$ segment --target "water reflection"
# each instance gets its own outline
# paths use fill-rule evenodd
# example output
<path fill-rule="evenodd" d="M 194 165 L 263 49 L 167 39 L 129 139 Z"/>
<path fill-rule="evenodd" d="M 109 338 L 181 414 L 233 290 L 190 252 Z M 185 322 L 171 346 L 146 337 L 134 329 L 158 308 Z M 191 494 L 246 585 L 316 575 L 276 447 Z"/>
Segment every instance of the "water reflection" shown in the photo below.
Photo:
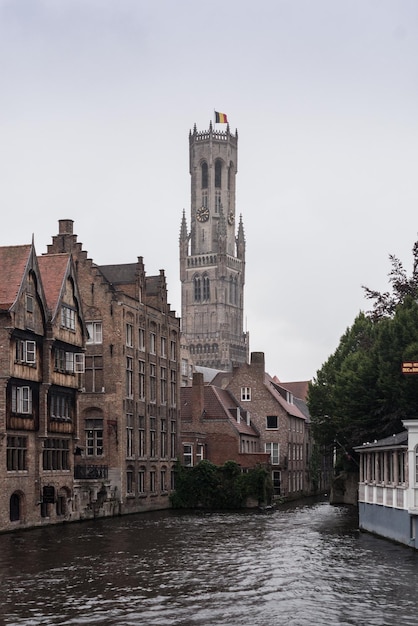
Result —
<path fill-rule="evenodd" d="M 281 624 L 296 626 L 315 625 L 417 625 L 418 602 L 415 596 L 418 580 L 418 554 L 403 547 L 357 532 L 357 520 L 354 509 L 317 502 L 300 505 L 289 505 L 266 516 L 257 512 L 205 514 L 162 512 L 77 524 L 0 536 L 0 603 L 5 624 L 33 626 L 83 624 L 141 626 L 241 625 L 270 626 Z"/>

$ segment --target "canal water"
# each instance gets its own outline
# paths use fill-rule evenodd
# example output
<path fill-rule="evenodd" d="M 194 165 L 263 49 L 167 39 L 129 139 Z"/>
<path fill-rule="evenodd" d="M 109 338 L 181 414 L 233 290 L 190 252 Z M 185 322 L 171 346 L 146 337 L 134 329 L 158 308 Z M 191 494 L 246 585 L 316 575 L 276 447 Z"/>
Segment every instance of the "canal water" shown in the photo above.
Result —
<path fill-rule="evenodd" d="M 272 513 L 249 512 L 235 513 L 181 513 L 169 511 L 51 527 L 0 536 L 0 624 L 26 626 L 72 625 L 173 626 L 253 626 L 418 625 L 418 554 L 410 549 L 358 532 L 356 510 L 352 507 L 332 506 L 323 500 L 283 506 Z"/>

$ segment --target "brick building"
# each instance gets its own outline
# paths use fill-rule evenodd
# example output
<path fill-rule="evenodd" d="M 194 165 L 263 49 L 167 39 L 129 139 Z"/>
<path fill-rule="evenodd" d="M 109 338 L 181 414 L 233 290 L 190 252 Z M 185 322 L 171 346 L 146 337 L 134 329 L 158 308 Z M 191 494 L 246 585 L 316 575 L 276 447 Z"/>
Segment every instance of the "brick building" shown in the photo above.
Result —
<path fill-rule="evenodd" d="M 165 508 L 169 507 L 169 496 L 174 484 L 174 466 L 177 455 L 177 441 L 179 434 L 179 384 L 180 322 L 167 301 L 167 286 L 163 270 L 158 276 L 146 277 L 142 256 L 135 263 L 100 266 L 93 263 L 74 234 L 72 220 L 59 220 L 59 232 L 48 247 L 47 256 L 59 252 L 71 253 L 74 258 L 89 337 L 86 346 L 86 368 L 83 387 L 79 397 L 80 425 L 80 436 L 77 448 L 75 494 L 84 516 L 108 515 Z"/>
<path fill-rule="evenodd" d="M 0 248 L 0 378 L 0 531 L 55 522 L 71 518 L 74 512 L 73 489 L 74 456 L 73 451 L 78 438 L 78 420 L 77 397 L 84 370 L 84 348 L 86 333 L 74 263 L 68 253 L 38 259 L 33 244 Z"/>
<path fill-rule="evenodd" d="M 96 266 L 73 234 L 73 220 L 59 220 L 59 234 L 54 236 L 46 254 L 37 257 L 33 244 L 0 248 L 0 519 L 0 531 L 80 519 L 167 508 L 174 481 L 174 466 L 178 452 L 180 389 L 179 355 L 180 351 L 179 322 L 167 301 L 167 287 L 163 270 L 158 276 L 147 277 L 142 258 L 131 264 Z"/>
<path fill-rule="evenodd" d="M 227 461 L 231 460 L 236 462 L 244 469 L 254 468 L 258 465 L 268 466 L 270 457 L 260 449 L 260 435 L 252 423 L 250 414 L 238 403 L 230 392 L 215 386 L 204 384 L 203 373 L 194 373 L 192 387 L 181 387 L 181 440 L 183 452 L 182 462 L 186 466 L 194 466 L 201 460 L 206 459 L 217 465 L 222 465 Z"/>
<path fill-rule="evenodd" d="M 251 416 L 251 422 L 259 434 L 260 450 L 269 454 L 275 495 L 279 495 L 292 498 L 308 494 L 312 489 L 308 470 L 311 451 L 309 431 L 309 414 L 304 400 L 295 397 L 291 391 L 265 372 L 265 364 L 264 353 L 252 352 L 250 363 L 237 367 L 231 372 L 219 372 L 211 383 L 227 390 L 236 398 L 240 404 Z"/>

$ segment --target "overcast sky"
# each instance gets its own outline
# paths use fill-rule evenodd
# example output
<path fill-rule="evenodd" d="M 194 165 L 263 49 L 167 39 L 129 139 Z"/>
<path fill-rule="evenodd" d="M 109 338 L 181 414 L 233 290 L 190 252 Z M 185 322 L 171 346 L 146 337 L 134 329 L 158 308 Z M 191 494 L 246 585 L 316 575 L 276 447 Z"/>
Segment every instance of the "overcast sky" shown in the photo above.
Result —
<path fill-rule="evenodd" d="M 178 241 L 183 208 L 190 223 L 189 129 L 207 130 L 215 109 L 228 115 L 231 131 L 238 130 L 237 214 L 242 214 L 247 242 L 245 316 L 251 351 L 265 351 L 267 371 L 285 381 L 312 378 L 337 347 L 341 336 L 360 311 L 371 308 L 360 285 L 386 290 L 390 252 L 400 257 L 409 273 L 418 229 L 418 1 L 412 0 L 212 0 L 208 3 L 191 0 L 0 0 L 0 246 L 29 243 L 33 233 L 39 255 L 58 231 L 58 219 L 74 219 L 74 231 L 96 264 L 129 263 L 143 255 L 148 276 L 165 269 L 171 306 L 181 315 Z"/>

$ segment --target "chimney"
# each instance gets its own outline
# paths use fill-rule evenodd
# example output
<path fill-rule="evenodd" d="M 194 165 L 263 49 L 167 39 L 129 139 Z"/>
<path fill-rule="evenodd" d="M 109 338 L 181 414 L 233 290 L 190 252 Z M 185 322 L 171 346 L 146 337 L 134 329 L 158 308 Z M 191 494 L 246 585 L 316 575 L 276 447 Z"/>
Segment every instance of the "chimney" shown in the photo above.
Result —
<path fill-rule="evenodd" d="M 251 366 L 260 369 L 264 372 L 265 370 L 265 361 L 264 352 L 252 352 L 251 355 Z"/>
<path fill-rule="evenodd" d="M 60 219 L 59 222 L 59 235 L 68 234 L 72 235 L 73 233 L 73 220 L 69 219 Z"/>
<path fill-rule="evenodd" d="M 204 409 L 204 382 L 203 373 L 197 372 L 193 373 L 192 388 L 192 420 L 198 419 L 202 416 Z"/>

